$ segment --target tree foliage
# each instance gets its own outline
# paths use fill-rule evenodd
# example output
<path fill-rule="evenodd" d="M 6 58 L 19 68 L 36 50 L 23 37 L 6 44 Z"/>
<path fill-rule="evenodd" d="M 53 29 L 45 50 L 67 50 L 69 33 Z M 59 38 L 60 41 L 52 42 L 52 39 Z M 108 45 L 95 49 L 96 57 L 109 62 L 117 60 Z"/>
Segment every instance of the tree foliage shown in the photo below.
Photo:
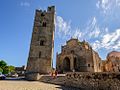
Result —
<path fill-rule="evenodd" d="M 8 65 L 7 64 L 5 61 L 1 60 L 0 61 L 0 67 L 3 68 Z"/>
<path fill-rule="evenodd" d="M 4 60 L 0 60 L 0 72 L 4 73 L 2 74 L 7 74 L 11 72 L 14 72 L 15 71 L 15 67 L 13 66 L 8 66 L 6 62 Z"/>
<path fill-rule="evenodd" d="M 0 72 L 3 72 L 3 70 L 0 66 Z"/>

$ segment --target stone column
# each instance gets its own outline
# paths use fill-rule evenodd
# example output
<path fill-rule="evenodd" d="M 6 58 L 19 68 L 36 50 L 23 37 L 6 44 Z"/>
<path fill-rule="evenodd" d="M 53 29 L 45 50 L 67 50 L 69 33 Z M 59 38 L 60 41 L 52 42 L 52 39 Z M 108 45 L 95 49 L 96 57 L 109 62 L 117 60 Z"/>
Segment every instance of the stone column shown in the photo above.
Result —
<path fill-rule="evenodd" d="M 71 55 L 70 66 L 71 71 L 75 70 L 74 69 L 74 57 L 72 56 Z"/>

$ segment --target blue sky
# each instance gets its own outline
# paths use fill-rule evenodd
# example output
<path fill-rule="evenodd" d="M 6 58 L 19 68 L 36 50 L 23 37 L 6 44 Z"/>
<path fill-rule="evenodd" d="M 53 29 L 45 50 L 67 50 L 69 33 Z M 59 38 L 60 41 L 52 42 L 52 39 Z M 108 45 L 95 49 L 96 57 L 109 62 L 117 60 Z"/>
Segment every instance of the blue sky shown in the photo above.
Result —
<path fill-rule="evenodd" d="M 72 37 L 77 38 L 81 41 L 84 40 L 88 41 L 95 51 L 97 51 L 102 59 L 105 59 L 107 53 L 113 50 L 115 50 L 120 51 L 120 0 L 0 0 L 0 59 L 2 59 L 6 61 L 9 65 L 13 65 L 17 66 L 26 65 L 29 52 L 29 50 L 31 38 L 33 26 L 33 22 L 35 13 L 35 9 L 41 9 L 45 10 L 48 6 L 55 5 L 56 9 L 56 24 L 55 39 L 54 60 L 54 67 L 55 65 L 56 52 L 60 52 L 61 48 L 62 47 L 60 46 L 65 44 L 66 40 L 68 40 Z"/>

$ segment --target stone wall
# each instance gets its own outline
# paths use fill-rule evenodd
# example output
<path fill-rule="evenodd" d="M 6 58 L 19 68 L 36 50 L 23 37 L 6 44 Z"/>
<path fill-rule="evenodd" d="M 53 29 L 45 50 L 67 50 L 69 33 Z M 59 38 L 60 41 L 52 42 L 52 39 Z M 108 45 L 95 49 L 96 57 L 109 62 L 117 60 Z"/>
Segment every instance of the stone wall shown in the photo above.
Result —
<path fill-rule="evenodd" d="M 32 73 L 34 72 L 25 74 L 26 80 L 32 81 L 36 81 L 40 79 L 40 74 L 38 73 Z"/>
<path fill-rule="evenodd" d="M 67 73 L 66 76 L 66 82 L 64 84 L 68 86 L 71 86 L 80 88 L 80 90 L 83 90 L 81 89 L 86 90 L 120 90 L 120 73 L 97 73 L 83 72 L 79 73 L 81 72 L 78 72 L 74 73 Z"/>
<path fill-rule="evenodd" d="M 120 72 L 120 52 L 115 51 L 111 51 L 113 52 L 108 53 L 106 60 L 104 62 L 104 71 L 109 72 Z"/>
<path fill-rule="evenodd" d="M 103 66 L 101 58 L 100 58 L 98 53 L 93 50 L 92 52 L 93 56 L 92 54 L 93 58 L 94 68 L 94 72 L 102 72 L 103 70 L 102 66 Z"/>

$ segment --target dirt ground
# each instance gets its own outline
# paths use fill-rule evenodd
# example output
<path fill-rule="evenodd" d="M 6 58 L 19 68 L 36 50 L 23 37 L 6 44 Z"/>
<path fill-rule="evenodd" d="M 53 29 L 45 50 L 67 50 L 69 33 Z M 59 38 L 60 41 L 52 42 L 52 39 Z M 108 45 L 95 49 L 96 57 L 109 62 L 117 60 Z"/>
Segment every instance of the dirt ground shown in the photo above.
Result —
<path fill-rule="evenodd" d="M 28 81 L 20 80 L 22 81 L 16 80 L 0 80 L 0 90 L 77 90 L 75 88 L 60 86 L 61 85 L 56 85 L 52 84 L 44 83 L 36 81 Z"/>

